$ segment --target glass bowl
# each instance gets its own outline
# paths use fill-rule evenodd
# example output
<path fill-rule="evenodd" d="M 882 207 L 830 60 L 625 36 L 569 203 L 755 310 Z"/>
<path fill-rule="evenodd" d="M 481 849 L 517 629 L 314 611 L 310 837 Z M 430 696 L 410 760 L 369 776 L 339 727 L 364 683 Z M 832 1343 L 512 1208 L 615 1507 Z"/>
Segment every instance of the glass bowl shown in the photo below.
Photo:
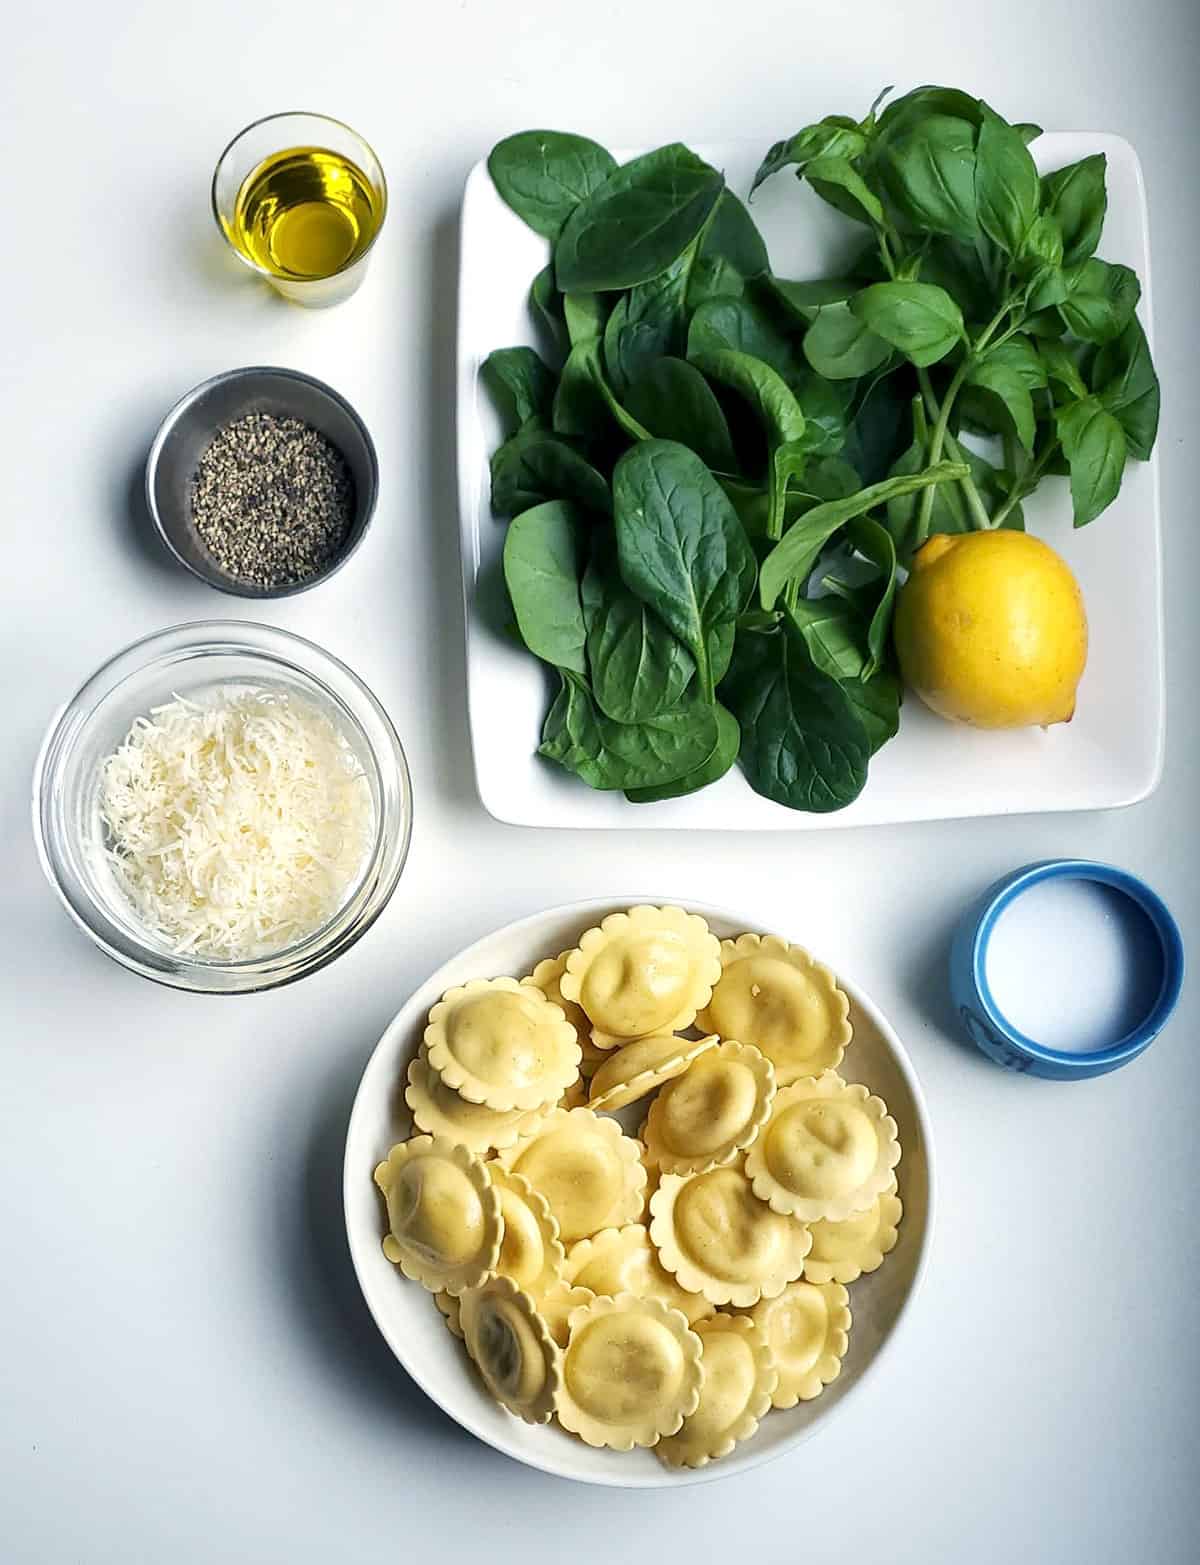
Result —
<path fill-rule="evenodd" d="M 353 944 L 379 916 L 399 881 L 409 849 L 412 815 L 411 781 L 401 743 L 381 703 L 349 668 L 311 642 L 279 629 L 243 622 L 204 621 L 173 627 L 139 640 L 102 665 L 52 720 L 35 767 L 32 804 L 34 834 L 44 871 L 72 918 L 107 955 L 135 972 L 171 987 L 209 994 L 251 993 L 289 983 L 325 966 Z M 99 799 L 100 767 L 126 736 L 135 718 L 179 695 L 227 682 L 247 683 L 302 696 L 335 724 L 353 751 L 369 783 L 374 807 L 374 841 L 357 883 L 350 888 L 335 914 L 319 929 L 280 951 L 238 962 L 177 954 L 162 936 L 143 925 L 116 882 L 107 862 Z"/>

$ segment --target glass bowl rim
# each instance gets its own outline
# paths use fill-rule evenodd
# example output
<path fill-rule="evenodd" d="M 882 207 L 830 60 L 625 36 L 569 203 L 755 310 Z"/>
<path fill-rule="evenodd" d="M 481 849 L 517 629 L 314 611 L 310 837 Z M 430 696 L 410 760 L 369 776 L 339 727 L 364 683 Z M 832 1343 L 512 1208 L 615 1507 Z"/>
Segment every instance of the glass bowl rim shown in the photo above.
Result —
<path fill-rule="evenodd" d="M 310 639 L 281 628 L 245 620 L 199 620 L 176 623 L 136 638 L 101 662 L 51 715 L 34 764 L 31 795 L 32 828 L 38 859 L 48 882 L 71 919 L 111 960 L 143 977 L 178 990 L 215 995 L 256 993 L 295 981 L 327 965 L 364 935 L 387 906 L 403 873 L 411 844 L 413 813 L 411 774 L 402 742 L 386 709 L 365 681 L 338 657 Z M 51 782 L 99 709 L 131 679 L 146 673 L 173 653 L 196 655 L 207 650 L 273 663 L 304 683 L 316 685 L 365 743 L 381 793 L 395 792 L 398 806 L 390 812 L 379 809 L 368 863 L 344 902 L 318 929 L 277 951 L 235 962 L 198 959 L 157 949 L 135 935 L 125 935 L 129 950 L 113 943 L 86 911 L 89 905 L 105 916 L 89 889 L 76 901 L 59 872 L 58 828 L 50 814 Z M 384 745 L 376 744 L 363 720 L 364 714 L 381 729 Z M 329 673 L 347 682 L 351 699 L 329 684 Z M 89 704 L 88 693 L 108 680 L 106 687 Z M 220 986 L 219 978 L 248 980 L 236 985 Z M 111 676 L 124 664 L 129 664 L 115 680 Z M 316 667 L 307 667 L 301 657 L 309 657 Z"/>
<path fill-rule="evenodd" d="M 378 171 L 381 208 L 379 220 L 369 242 L 361 252 L 331 272 L 316 278 L 295 278 L 298 283 L 327 281 L 341 275 L 367 259 L 379 239 L 389 210 L 389 193 L 383 164 L 372 144 L 348 123 L 334 116 L 311 110 L 292 109 L 279 111 L 261 116 L 243 126 L 225 145 L 216 162 L 210 184 L 210 203 L 213 216 L 221 236 L 239 261 L 258 276 L 271 280 L 276 275 L 241 252 L 230 240 L 221 216 L 217 193 L 218 180 L 226 160 L 238 142 L 253 131 L 278 120 L 300 118 L 324 122 L 343 131 L 366 148 Z"/>

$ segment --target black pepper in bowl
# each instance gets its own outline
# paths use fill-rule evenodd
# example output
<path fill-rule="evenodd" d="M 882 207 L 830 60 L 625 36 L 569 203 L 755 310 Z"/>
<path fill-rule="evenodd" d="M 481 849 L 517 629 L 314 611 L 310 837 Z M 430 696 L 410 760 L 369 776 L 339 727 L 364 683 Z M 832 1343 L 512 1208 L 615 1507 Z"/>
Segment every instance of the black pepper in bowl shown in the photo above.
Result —
<path fill-rule="evenodd" d="M 198 535 L 220 569 L 248 584 L 267 589 L 300 583 L 324 571 L 340 555 L 354 521 L 356 505 L 355 479 L 342 453 L 326 436 L 299 418 L 256 412 L 242 415 L 221 427 L 200 457 L 191 491 L 192 518 Z"/>

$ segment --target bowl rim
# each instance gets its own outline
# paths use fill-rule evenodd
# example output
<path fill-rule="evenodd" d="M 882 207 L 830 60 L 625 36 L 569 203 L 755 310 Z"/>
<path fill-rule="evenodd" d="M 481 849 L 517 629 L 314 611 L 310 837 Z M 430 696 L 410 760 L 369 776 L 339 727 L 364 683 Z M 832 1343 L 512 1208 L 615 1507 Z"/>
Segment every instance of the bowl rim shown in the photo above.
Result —
<path fill-rule="evenodd" d="M 181 622 L 141 636 L 109 656 L 52 713 L 37 752 L 31 780 L 31 821 L 36 853 L 45 878 L 74 924 L 110 959 L 133 973 L 174 990 L 220 997 L 260 993 L 295 982 L 324 967 L 353 946 L 370 929 L 388 905 L 403 874 L 411 846 L 414 812 L 411 774 L 403 744 L 386 708 L 365 681 L 338 657 L 310 639 L 281 628 L 252 621 L 200 620 Z M 72 900 L 57 873 L 44 819 L 50 774 L 58 745 L 67 738 L 66 725 L 91 686 L 128 658 L 133 664 L 111 689 L 117 689 L 167 651 L 170 639 L 183 636 L 179 651 L 224 642 L 230 652 L 256 660 L 267 659 L 316 684 L 359 729 L 382 778 L 393 763 L 400 802 L 392 865 L 353 920 L 343 929 L 335 927 L 346 910 L 346 902 L 319 929 L 270 955 L 233 962 L 192 961 L 187 957 L 172 957 L 175 967 L 164 971 L 113 945 Z M 382 753 L 365 732 L 359 716 L 327 681 L 290 656 L 289 648 L 301 648 L 345 679 L 383 729 L 388 749 Z M 387 855 L 387 822 L 377 820 L 371 855 L 350 896 L 359 894 L 374 869 Z M 257 981 L 237 988 L 215 988 L 191 979 L 189 973 L 249 975 L 261 968 Z M 85 725 L 111 690 L 80 714 Z M 253 638 L 284 643 L 278 651 L 253 643 Z M 150 647 L 157 648 L 154 657 L 136 657 Z M 143 953 L 151 949 L 141 941 L 129 940 Z"/>
<path fill-rule="evenodd" d="M 416 987 L 392 1017 L 366 1060 L 347 1123 L 342 1182 L 343 1213 L 352 1266 L 368 1313 L 405 1372 L 432 1402 L 469 1433 L 506 1456 L 556 1478 L 618 1489 L 669 1489 L 734 1477 L 788 1454 L 836 1416 L 893 1347 L 925 1282 L 932 1248 L 938 1199 L 934 1147 L 927 1102 L 917 1072 L 896 1030 L 873 999 L 857 983 L 837 973 L 838 982 L 879 1031 L 911 1095 L 924 1153 L 927 1187 L 925 1221 L 910 1287 L 869 1365 L 819 1422 L 798 1428 L 777 1447 L 766 1447 L 756 1454 L 749 1449 L 738 1463 L 711 1462 L 699 1468 L 674 1469 L 642 1478 L 617 1473 L 584 1475 L 567 1472 L 552 1460 L 518 1448 L 483 1428 L 468 1414 L 447 1406 L 418 1362 L 408 1353 L 401 1334 L 391 1329 L 374 1307 L 371 1285 L 361 1266 L 351 1209 L 363 1177 L 363 1165 L 352 1156 L 367 1109 L 366 1083 L 378 1054 L 389 1044 L 418 991 L 441 981 L 446 971 L 498 938 L 519 937 L 546 919 L 587 920 L 639 904 L 672 905 L 761 934 L 770 932 L 756 919 L 747 919 L 736 909 L 684 897 L 644 894 L 626 897 L 606 896 L 556 904 L 492 930 L 448 958 Z"/>
<path fill-rule="evenodd" d="M 1115 1068 L 1136 1058 L 1158 1037 L 1172 1014 L 1180 996 L 1184 975 L 1184 948 L 1178 924 L 1160 896 L 1134 873 L 1104 862 L 1077 858 L 1037 860 L 1003 877 L 986 892 L 970 938 L 971 979 L 987 1022 L 998 1032 L 1008 1046 L 1034 1066 L 1049 1065 L 1068 1075 L 1086 1078 Z M 1162 960 L 1162 975 L 1157 994 L 1143 1018 L 1129 1032 L 1103 1049 L 1078 1051 L 1058 1050 L 1025 1034 L 1010 1021 L 993 993 L 987 975 L 987 952 L 998 921 L 1006 909 L 1034 887 L 1058 879 L 1075 880 L 1104 885 L 1120 892 L 1145 915 L 1159 942 Z"/>
<path fill-rule="evenodd" d="M 378 504 L 380 467 L 377 450 L 367 424 L 347 398 L 326 382 L 306 372 L 275 365 L 257 364 L 233 367 L 213 375 L 191 387 L 172 404 L 155 433 L 147 455 L 143 479 L 144 501 L 159 539 L 177 563 L 198 580 L 217 591 L 249 601 L 271 601 L 296 596 L 326 582 L 344 566 L 358 550 L 372 524 Z M 356 495 L 356 510 L 360 510 L 341 550 L 326 567 L 301 581 L 263 590 L 239 581 L 212 561 L 211 575 L 201 570 L 178 550 L 156 500 L 155 481 L 162 455 L 185 411 L 209 392 L 222 385 L 246 382 L 266 375 L 305 384 L 340 409 L 352 423 L 364 444 L 370 481 L 366 496 Z"/>

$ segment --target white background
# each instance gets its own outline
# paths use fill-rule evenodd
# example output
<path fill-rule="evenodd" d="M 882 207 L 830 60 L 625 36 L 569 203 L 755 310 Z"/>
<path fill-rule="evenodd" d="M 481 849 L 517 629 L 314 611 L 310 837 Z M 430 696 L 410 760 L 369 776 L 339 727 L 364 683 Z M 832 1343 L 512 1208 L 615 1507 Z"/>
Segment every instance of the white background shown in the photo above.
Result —
<path fill-rule="evenodd" d="M 1194 1561 L 1197 1542 L 1197 1086 L 1194 996 L 1140 1064 L 1088 1085 L 1050 1085 L 1000 1072 L 955 1037 L 944 992 L 946 937 L 964 902 L 999 872 L 1051 853 L 1111 858 L 1149 877 L 1196 935 L 1195 802 L 1198 534 L 1194 480 L 1198 117 L 1193 98 L 1200 15 L 1192 0 L 1015 0 L 985 8 L 927 0 L 525 3 L 75 3 L 8 17 L 0 73 L 5 123 L 1 674 L 4 692 L 0 1171 L 0 1557 L 14 1565 L 233 1561 L 743 1559 L 772 1564 L 829 1557 L 930 1562 Z M 826 111 L 863 111 L 880 85 L 934 79 L 981 91 L 1011 117 L 1126 134 L 1144 159 L 1151 211 L 1169 617 L 1167 772 L 1159 794 L 1131 812 L 785 836 L 538 834 L 491 823 L 475 801 L 466 742 L 451 418 L 456 206 L 467 167 L 502 134 L 539 123 L 574 128 L 618 145 L 753 136 L 766 145 Z M 853 974 L 894 1019 L 926 1084 L 940 1157 L 941 1215 L 927 1287 L 895 1353 L 824 1434 L 781 1462 L 727 1483 L 641 1497 L 571 1486 L 526 1471 L 462 1435 L 411 1386 L 374 1331 L 349 1271 L 339 1203 L 340 1156 L 349 1101 L 371 1045 L 410 988 L 463 943 L 549 902 L 635 891 L 744 906 Z M 28 774 L 49 713 L 97 663 L 130 639 L 176 621 L 240 611 L 175 568 L 148 539 L 135 505 L 141 462 L 159 418 L 178 394 L 214 371 L 253 361 L 298 366 L 329 379 L 357 405 L 376 435 L 384 474 L 380 509 L 367 545 L 335 581 L 260 616 L 314 637 L 357 667 L 391 710 L 412 760 L 417 813 L 410 867 L 385 917 L 344 960 L 292 990 L 229 1002 L 174 995 L 111 966 L 74 931 L 42 882 L 28 834 Z M 311 316 L 279 303 L 227 264 L 206 209 L 210 169 L 226 138 L 254 116 L 294 106 L 346 117 L 375 143 L 391 180 L 391 215 L 363 292 L 341 309 Z"/>

